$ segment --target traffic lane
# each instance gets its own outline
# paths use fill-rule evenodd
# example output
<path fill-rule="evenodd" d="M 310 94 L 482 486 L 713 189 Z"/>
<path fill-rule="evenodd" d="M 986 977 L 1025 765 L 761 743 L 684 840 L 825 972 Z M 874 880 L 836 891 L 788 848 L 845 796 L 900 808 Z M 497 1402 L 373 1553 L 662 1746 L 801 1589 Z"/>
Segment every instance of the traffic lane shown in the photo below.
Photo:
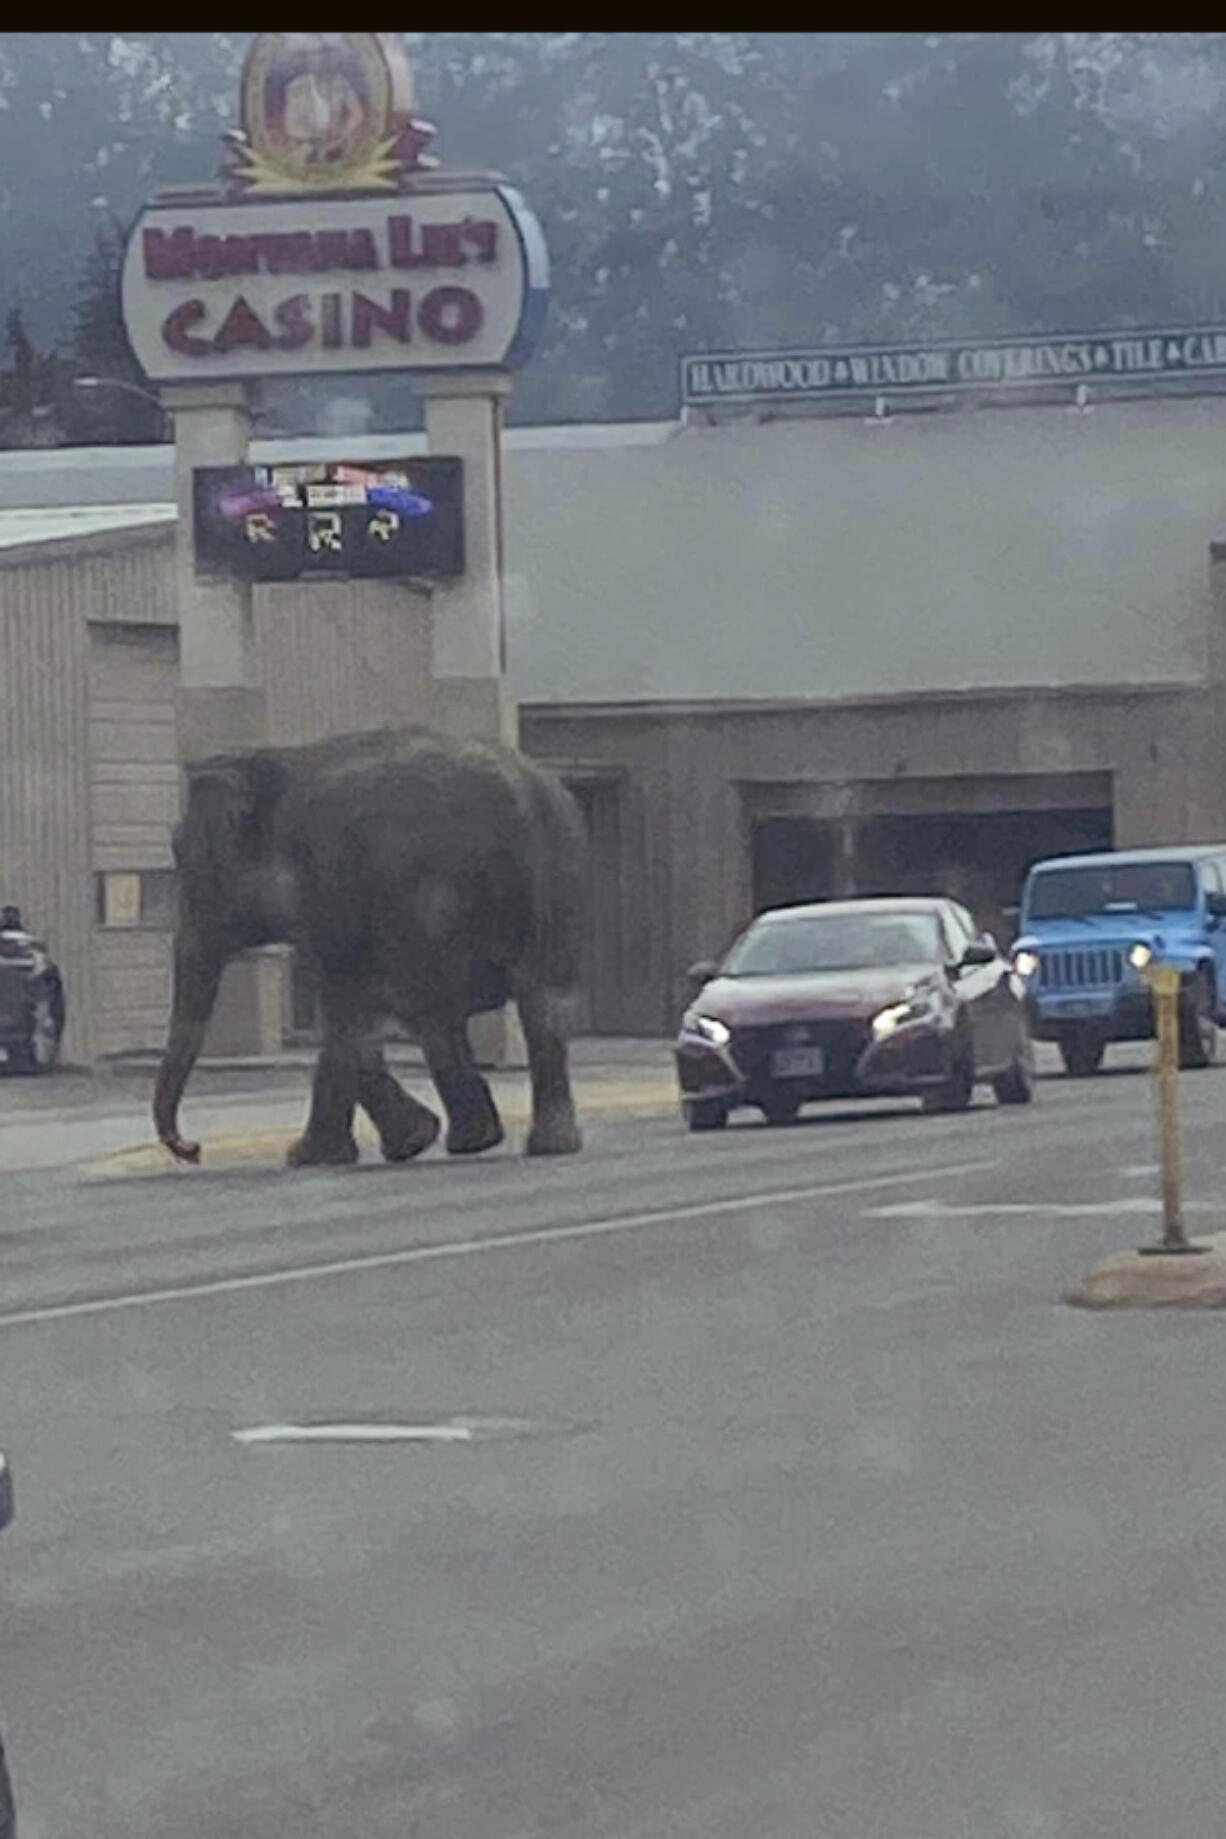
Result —
<path fill-rule="evenodd" d="M 374 1159 L 347 1171 L 269 1171 L 222 1175 L 203 1169 L 169 1170 L 165 1177 L 88 1183 L 10 1177 L 3 1313 L 78 1297 L 103 1296 L 350 1256 L 378 1255 L 468 1231 L 522 1230 L 583 1220 L 598 1210 L 593 1198 L 607 1193 L 609 1212 L 634 1211 L 875 1174 L 901 1177 L 927 1165 L 1017 1153 L 1041 1168 L 1046 1155 L 1077 1149 L 1068 1166 L 1083 1193 L 1119 1168 L 1143 1164 L 1152 1154 L 1152 1087 L 1146 1078 L 1052 1083 L 1033 1107 L 1000 1109 L 988 1098 L 966 1115 L 923 1117 L 914 1106 L 836 1106 L 816 1111 L 789 1130 L 770 1130 L 749 1116 L 721 1134 L 691 1138 L 675 1119 L 588 1125 L 586 1151 L 577 1158 L 526 1161 L 509 1148 L 473 1162 L 434 1152 L 407 1166 L 392 1169 Z M 1189 1077 L 1189 1181 L 1206 1185 L 1216 1167 L 1216 1115 L 1220 1073 Z"/>
<path fill-rule="evenodd" d="M 1198 1799 L 1181 1827 L 1183 1773 L 1135 1750 L 1152 1703 L 1180 1703 L 1206 1651 L 1216 1592 L 1201 1563 L 1217 1525 L 1218 1400 L 1205 1386 L 1205 1324 L 1160 1317 L 1098 1323 L 1052 1306 L 1051 1252 L 1079 1253 L 1099 1229 L 1076 1220 L 1058 1240 L 991 1215 L 1000 1200 L 1064 1202 L 1084 1175 L 1065 1150 L 1037 1181 L 1032 1154 L 1008 1170 L 943 1178 L 937 1198 L 983 1214 L 881 1219 L 879 1194 L 777 1203 L 605 1237 L 522 1246 L 343 1281 L 34 1326 L 0 1336 L 24 1489 L 22 1526 L 10 1539 L 8 1719 L 33 1814 L 48 1829 L 203 1834 L 348 1829 L 401 1835 L 411 1814 L 444 1839 L 520 1831 L 805 1833 L 819 1805 L 831 1833 L 951 1831 L 970 1807 L 976 1832 L 1120 1830 L 1212 1831 Z M 440 1449 L 237 1448 L 234 1427 L 315 1415 L 425 1417 L 462 1410 L 525 1414 L 544 1428 L 526 1441 Z M 1203 1702 L 1192 1710 L 1187 1740 L 1210 1755 Z M 1093 1824 L 1126 1800 L 1142 1823 Z"/>

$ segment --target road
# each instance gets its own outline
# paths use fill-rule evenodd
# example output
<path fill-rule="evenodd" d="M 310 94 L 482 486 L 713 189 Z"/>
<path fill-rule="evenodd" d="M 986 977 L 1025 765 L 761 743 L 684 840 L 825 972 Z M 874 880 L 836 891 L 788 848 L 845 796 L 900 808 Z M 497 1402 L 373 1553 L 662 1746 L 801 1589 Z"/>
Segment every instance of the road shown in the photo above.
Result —
<path fill-rule="evenodd" d="M 331 1172 L 209 1171 L 119 1181 L 46 1166 L 5 1174 L 0 1327 L 1 1435 L 17 1480 L 18 1521 L 0 1546 L 4 1651 L 0 1713 L 28 1839 L 963 1839 L 1204 1839 L 1221 1829 L 1226 1422 L 1221 1317 L 1165 1313 L 1095 1316 L 1063 1307 L 1061 1290 L 1100 1257 L 1154 1232 L 1150 1081 L 1127 1072 L 1083 1083 L 1046 1079 L 1033 1108 L 934 1118 L 890 1106 L 692 1139 L 670 1118 L 596 1120 L 584 1156 L 542 1165 L 513 1155 Z M 1186 1077 L 1192 1227 L 1217 1228 L 1226 1070 Z M 379 1442 L 269 1441 L 281 1426 L 382 1426 Z"/>

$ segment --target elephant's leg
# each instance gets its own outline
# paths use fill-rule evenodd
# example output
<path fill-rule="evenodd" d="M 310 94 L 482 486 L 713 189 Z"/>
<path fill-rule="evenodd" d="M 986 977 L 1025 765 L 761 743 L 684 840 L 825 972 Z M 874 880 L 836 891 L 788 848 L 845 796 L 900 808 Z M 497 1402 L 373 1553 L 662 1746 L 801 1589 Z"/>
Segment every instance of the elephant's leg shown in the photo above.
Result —
<path fill-rule="evenodd" d="M 450 1122 L 445 1146 L 450 1154 L 475 1154 L 503 1142 L 505 1132 L 488 1085 L 476 1066 L 463 1020 L 456 1024 L 422 1027 L 419 1035 L 432 1077 Z"/>
<path fill-rule="evenodd" d="M 437 1138 L 440 1126 L 437 1116 L 405 1091 L 387 1066 L 382 1050 L 377 1043 L 367 1043 L 361 1051 L 359 1061 L 358 1102 L 367 1113 L 379 1134 L 383 1156 L 390 1162 L 405 1162 L 430 1147 Z"/>
<path fill-rule="evenodd" d="M 561 1155 L 574 1153 L 582 1149 L 582 1135 L 576 1119 L 569 1073 L 567 1039 L 558 1014 L 559 1003 L 547 990 L 519 988 L 517 1002 L 528 1052 L 532 1092 L 533 1121 L 526 1145 L 527 1155 Z"/>
<path fill-rule="evenodd" d="M 345 1012 L 346 1006 L 339 998 L 324 996 L 324 1038 L 314 1074 L 310 1114 L 304 1132 L 287 1153 L 287 1164 L 292 1167 L 326 1164 L 351 1164 L 357 1161 L 359 1153 L 352 1127 L 359 1086 L 361 1031 Z"/>

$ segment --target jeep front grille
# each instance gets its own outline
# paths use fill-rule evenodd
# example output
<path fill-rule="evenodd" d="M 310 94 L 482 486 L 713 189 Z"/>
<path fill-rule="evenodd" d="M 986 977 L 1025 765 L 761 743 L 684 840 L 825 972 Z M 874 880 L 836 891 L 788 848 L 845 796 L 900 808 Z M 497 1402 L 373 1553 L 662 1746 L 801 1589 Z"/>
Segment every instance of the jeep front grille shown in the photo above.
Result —
<path fill-rule="evenodd" d="M 1122 980 L 1124 973 L 1124 955 L 1121 947 L 1043 949 L 1040 953 L 1039 988 L 1048 991 L 1115 988 Z"/>

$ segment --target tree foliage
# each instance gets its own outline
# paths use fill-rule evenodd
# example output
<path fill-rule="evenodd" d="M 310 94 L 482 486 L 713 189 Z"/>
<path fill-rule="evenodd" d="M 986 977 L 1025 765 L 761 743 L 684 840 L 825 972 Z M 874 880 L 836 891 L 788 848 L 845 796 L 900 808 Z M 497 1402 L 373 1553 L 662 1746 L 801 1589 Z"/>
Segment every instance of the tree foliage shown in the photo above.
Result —
<path fill-rule="evenodd" d="M 545 224 L 554 267 L 553 304 L 543 351 L 516 389 L 515 416 L 535 420 L 666 416 L 675 411 L 677 359 L 684 350 L 1207 321 L 1226 314 L 1226 168 L 1221 129 L 1226 40 L 1214 33 L 443 33 L 410 39 L 423 111 L 436 121 L 445 162 L 499 168 L 519 184 Z M 114 299 L 103 289 L 99 231 L 130 218 L 155 186 L 210 177 L 217 169 L 220 132 L 235 120 L 244 34 L 0 34 L 0 310 L 19 306 L 40 352 L 65 343 L 124 362 L 115 340 Z M 386 398 L 371 412 L 404 416 L 404 402 Z"/>

